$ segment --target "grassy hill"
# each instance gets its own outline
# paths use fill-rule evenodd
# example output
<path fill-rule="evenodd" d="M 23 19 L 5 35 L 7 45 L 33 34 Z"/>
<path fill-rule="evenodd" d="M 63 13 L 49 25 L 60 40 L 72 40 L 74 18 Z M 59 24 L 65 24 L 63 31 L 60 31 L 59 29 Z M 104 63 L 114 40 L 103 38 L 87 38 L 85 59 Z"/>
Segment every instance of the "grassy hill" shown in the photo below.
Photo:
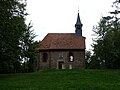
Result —
<path fill-rule="evenodd" d="M 120 90 L 120 70 L 49 70 L 45 71 L 31 73 L 17 74 L 0 74 L 0 90 Z"/>

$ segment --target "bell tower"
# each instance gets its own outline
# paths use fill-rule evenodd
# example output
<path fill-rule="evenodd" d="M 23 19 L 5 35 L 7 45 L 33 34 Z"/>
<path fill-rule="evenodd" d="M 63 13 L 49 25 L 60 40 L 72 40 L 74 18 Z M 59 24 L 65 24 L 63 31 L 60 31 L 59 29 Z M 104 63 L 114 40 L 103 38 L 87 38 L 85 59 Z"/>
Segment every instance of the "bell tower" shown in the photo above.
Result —
<path fill-rule="evenodd" d="M 82 36 L 82 28 L 83 24 L 81 22 L 79 14 L 79 10 L 78 12 L 77 21 L 76 20 L 75 29 L 75 34 L 78 36 Z"/>

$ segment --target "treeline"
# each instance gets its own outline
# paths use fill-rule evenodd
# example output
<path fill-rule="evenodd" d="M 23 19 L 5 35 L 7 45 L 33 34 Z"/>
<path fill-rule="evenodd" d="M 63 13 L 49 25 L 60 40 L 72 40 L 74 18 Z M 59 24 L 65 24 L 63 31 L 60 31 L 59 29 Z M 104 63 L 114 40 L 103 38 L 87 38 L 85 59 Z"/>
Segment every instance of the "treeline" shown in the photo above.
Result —
<path fill-rule="evenodd" d="M 27 15 L 28 15 L 26 11 L 26 4 L 27 6 L 26 0 L 0 0 L 0 73 L 8 73 L 25 72 L 29 72 L 34 71 L 34 67 L 33 65 L 36 53 L 35 50 L 36 46 L 37 48 L 38 42 L 33 40 L 34 39 L 36 35 L 34 33 L 32 29 L 32 26 L 30 22 L 28 25 L 26 25 L 25 20 Z"/>
<path fill-rule="evenodd" d="M 110 14 L 109 16 L 103 17 L 100 19 L 100 21 L 97 26 L 94 26 L 93 29 L 94 32 L 97 37 L 98 38 L 93 39 L 94 43 L 92 45 L 93 49 L 92 54 L 90 51 L 86 51 L 86 68 L 98 68 L 115 69 L 120 69 L 120 19 L 119 15 L 120 11 L 119 12 L 120 6 L 119 8 L 120 2 L 120 0 L 116 0 L 115 3 L 114 1 L 112 7 L 116 9 L 115 10 L 111 12 L 109 12 Z"/>

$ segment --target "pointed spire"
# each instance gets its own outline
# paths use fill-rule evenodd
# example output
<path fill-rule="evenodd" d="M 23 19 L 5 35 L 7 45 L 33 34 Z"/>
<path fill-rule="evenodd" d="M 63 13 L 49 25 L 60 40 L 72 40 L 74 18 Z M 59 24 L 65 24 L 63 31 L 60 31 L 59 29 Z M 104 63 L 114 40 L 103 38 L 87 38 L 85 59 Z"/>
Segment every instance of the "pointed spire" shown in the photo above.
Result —
<path fill-rule="evenodd" d="M 75 26 L 75 27 L 80 25 L 82 28 L 82 25 L 79 14 L 79 10 L 78 9 L 78 13 L 77 20 Z"/>
<path fill-rule="evenodd" d="M 78 9 L 78 13 L 77 20 L 75 26 L 76 30 L 75 31 L 77 36 L 82 36 L 82 26 L 83 26 L 81 22 L 79 14 L 79 10 Z"/>

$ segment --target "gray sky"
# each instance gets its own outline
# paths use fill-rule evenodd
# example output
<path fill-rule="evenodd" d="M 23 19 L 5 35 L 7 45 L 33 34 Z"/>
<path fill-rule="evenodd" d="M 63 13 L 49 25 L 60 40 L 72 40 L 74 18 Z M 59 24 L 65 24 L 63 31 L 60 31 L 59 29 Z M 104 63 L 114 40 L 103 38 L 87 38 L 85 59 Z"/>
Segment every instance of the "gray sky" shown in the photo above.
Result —
<path fill-rule="evenodd" d="M 86 48 L 87 50 L 91 49 L 92 40 L 93 36 L 92 37 L 93 32 L 92 31 L 93 25 L 97 25 L 97 24 L 102 16 L 104 16 L 108 15 L 108 12 L 111 11 L 112 8 L 111 7 L 113 1 L 116 1 L 114 0 L 27 0 L 27 11 L 30 15 L 27 16 L 27 23 L 31 21 L 32 21 L 33 25 L 34 32 L 38 35 L 35 39 L 38 40 L 42 40 L 48 32 L 49 33 L 74 33 L 75 31 L 75 26 L 74 28 L 77 18 L 78 9 L 79 7 L 79 12 L 81 21 L 83 25 L 83 36 L 86 37 Z"/>

